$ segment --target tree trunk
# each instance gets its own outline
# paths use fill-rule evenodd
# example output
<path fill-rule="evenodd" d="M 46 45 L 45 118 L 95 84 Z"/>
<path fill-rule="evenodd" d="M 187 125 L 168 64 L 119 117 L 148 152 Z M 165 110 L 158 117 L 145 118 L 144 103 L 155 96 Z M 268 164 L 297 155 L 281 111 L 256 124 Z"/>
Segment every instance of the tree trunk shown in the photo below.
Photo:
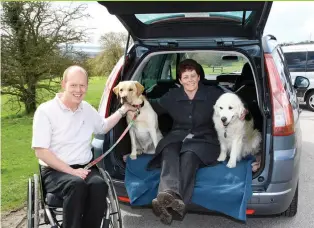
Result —
<path fill-rule="evenodd" d="M 26 114 L 30 114 L 35 112 L 36 110 L 36 89 L 35 85 L 31 85 L 27 90 L 28 92 L 25 96 L 23 100 L 25 107 Z"/>
<path fill-rule="evenodd" d="M 25 103 L 25 106 L 26 114 L 30 114 L 35 112 L 36 108 L 36 102 L 32 102 L 28 103 Z"/>

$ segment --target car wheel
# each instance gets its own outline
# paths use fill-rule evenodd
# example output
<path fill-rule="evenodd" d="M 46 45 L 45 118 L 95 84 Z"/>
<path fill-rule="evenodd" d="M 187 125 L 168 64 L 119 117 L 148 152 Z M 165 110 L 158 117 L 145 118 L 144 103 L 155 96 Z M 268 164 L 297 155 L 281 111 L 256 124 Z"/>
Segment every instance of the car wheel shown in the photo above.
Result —
<path fill-rule="evenodd" d="M 307 95 L 306 100 L 307 107 L 309 110 L 314 112 L 314 91 L 312 91 Z"/>
<path fill-rule="evenodd" d="M 289 207 L 286 211 L 281 214 L 282 216 L 287 217 L 293 217 L 297 214 L 298 202 L 298 185 L 295 192 L 295 194 L 291 203 Z"/>

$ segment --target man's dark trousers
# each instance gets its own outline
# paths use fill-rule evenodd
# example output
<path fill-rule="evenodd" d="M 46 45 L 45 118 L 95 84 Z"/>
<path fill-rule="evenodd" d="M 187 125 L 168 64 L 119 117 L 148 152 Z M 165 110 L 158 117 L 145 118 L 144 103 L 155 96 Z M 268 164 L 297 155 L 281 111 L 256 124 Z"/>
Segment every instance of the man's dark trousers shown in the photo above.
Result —
<path fill-rule="evenodd" d="M 104 214 L 107 209 L 106 198 L 108 191 L 108 186 L 99 172 L 98 168 L 94 166 L 88 175 L 85 180 L 79 177 L 57 171 L 51 168 L 43 167 L 41 169 L 42 180 L 46 192 L 53 193 L 63 199 L 63 221 L 62 228 L 99 228 Z M 85 166 L 73 165 L 72 168 L 82 168 Z"/>

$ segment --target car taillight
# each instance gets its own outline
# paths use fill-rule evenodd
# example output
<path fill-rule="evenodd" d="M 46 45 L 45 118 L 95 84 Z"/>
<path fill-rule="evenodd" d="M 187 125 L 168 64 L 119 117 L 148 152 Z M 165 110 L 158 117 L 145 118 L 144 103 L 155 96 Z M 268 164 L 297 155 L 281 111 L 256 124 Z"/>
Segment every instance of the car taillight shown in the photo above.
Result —
<path fill-rule="evenodd" d="M 108 78 L 104 89 L 103 95 L 100 102 L 99 111 L 98 109 L 99 114 L 107 118 L 109 115 L 110 102 L 112 94 L 113 94 L 113 85 L 115 85 L 121 73 L 122 67 L 124 62 L 124 58 L 122 56 L 120 59 L 113 69 Z"/>
<path fill-rule="evenodd" d="M 285 136 L 290 135 L 294 133 L 294 124 L 293 111 L 285 90 L 281 81 L 280 76 L 273 58 L 271 54 L 265 54 L 265 60 L 268 77 L 269 84 L 270 88 L 273 120 L 273 136 Z"/>

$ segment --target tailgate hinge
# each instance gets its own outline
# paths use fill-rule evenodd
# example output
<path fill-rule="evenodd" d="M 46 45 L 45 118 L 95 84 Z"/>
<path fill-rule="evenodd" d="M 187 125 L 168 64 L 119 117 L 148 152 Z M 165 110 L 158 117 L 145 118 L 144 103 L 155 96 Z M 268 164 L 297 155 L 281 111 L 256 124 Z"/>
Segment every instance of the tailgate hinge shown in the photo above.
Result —
<path fill-rule="evenodd" d="M 265 106 L 265 105 L 264 103 L 264 108 L 263 109 L 265 110 L 263 110 L 266 117 L 270 117 L 271 115 L 269 108 Z"/>
<path fill-rule="evenodd" d="M 234 47 L 234 42 L 232 41 L 217 41 L 217 46 L 220 47 Z"/>
<path fill-rule="evenodd" d="M 178 47 L 178 43 L 173 41 L 169 42 L 170 41 L 160 41 L 159 43 L 158 41 L 158 46 L 161 47 L 165 48 L 164 47 L 174 48 Z"/>

